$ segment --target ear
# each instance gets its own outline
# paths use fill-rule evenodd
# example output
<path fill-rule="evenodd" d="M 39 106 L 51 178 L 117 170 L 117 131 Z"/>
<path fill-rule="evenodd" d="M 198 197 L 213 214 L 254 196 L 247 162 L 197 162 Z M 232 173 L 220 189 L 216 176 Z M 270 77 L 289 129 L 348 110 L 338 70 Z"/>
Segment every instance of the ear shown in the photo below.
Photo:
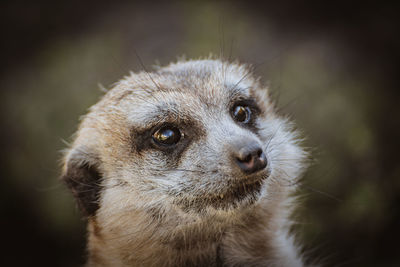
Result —
<path fill-rule="evenodd" d="M 102 175 L 99 170 L 99 159 L 93 155 L 93 153 L 88 152 L 86 148 L 81 147 L 71 149 L 67 154 L 65 159 L 63 173 L 61 178 L 72 192 L 77 201 L 79 207 L 86 217 L 93 216 L 99 207 L 99 199 L 102 189 L 101 185 L 102 179 Z"/>

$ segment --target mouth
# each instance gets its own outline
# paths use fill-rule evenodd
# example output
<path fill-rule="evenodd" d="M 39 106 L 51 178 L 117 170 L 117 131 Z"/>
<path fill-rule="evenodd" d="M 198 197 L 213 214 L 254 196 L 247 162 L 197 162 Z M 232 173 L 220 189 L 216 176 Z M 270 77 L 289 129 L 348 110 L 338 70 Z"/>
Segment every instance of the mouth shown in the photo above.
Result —
<path fill-rule="evenodd" d="M 227 184 L 223 192 L 216 193 L 193 198 L 191 201 L 181 201 L 177 202 L 182 209 L 186 211 L 194 210 L 200 212 L 209 207 L 216 209 L 224 210 L 235 209 L 235 208 L 249 206 L 255 203 L 260 197 L 260 196 L 264 182 L 269 176 L 269 172 L 265 174 L 254 177 L 240 181 L 232 181 Z"/>
<path fill-rule="evenodd" d="M 252 204 L 258 199 L 263 185 L 263 181 L 264 181 L 266 177 L 262 177 L 250 182 L 239 182 L 232 185 L 223 193 L 222 193 L 212 199 L 209 204 L 215 208 L 223 209 L 229 207 L 229 206 L 233 207 L 237 207 L 240 203 L 245 204 Z"/>

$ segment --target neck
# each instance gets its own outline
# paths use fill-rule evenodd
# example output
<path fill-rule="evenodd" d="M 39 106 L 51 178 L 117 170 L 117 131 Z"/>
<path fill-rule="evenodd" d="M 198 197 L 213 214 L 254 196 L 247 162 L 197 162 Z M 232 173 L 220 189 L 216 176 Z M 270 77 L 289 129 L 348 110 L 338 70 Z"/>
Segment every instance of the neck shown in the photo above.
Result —
<path fill-rule="evenodd" d="M 270 213 L 259 207 L 255 206 L 239 213 L 230 213 L 229 217 L 219 216 L 212 216 L 200 219 L 195 219 L 191 216 L 183 217 L 173 213 L 168 216 L 161 216 L 157 217 L 148 212 L 134 212 L 127 214 L 105 218 L 101 213 L 97 216 L 89 219 L 89 265 L 94 266 L 183 266 L 187 265 L 206 266 L 227 266 L 241 264 L 267 265 L 276 262 L 284 266 L 302 266 L 293 245 L 287 234 L 287 228 L 282 227 L 282 220 L 272 217 Z"/>

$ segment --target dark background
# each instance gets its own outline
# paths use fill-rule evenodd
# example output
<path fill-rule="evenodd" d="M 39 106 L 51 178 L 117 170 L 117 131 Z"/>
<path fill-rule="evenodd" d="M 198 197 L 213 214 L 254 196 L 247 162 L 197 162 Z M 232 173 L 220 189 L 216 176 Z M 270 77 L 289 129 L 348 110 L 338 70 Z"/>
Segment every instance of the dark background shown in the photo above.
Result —
<path fill-rule="evenodd" d="M 258 3 L 205 1 L 157 2 L 142 3 L 109 1 L 38 1 L 34 2 L 2 1 L 0 5 L 1 53 L 0 76 L 0 144 L 2 149 L 0 164 L 1 251 L 0 266 L 77 266 L 84 262 L 85 226 L 70 194 L 59 181 L 61 152 L 77 128 L 79 117 L 103 95 L 99 87 L 111 88 L 112 84 L 132 70 L 137 72 L 141 67 L 135 55 L 136 50 L 148 69 L 157 61 L 165 65 L 182 55 L 192 58 L 206 57 L 211 53 L 257 65 L 256 71 L 270 87 L 272 95 L 280 108 L 280 113 L 291 117 L 307 138 L 306 144 L 313 152 L 313 163 L 299 190 L 303 202 L 297 216 L 298 239 L 305 247 L 309 259 L 322 262 L 324 266 L 400 266 L 399 248 L 400 230 L 400 181 L 399 148 L 400 126 L 398 68 L 399 32 L 398 7 L 381 2 L 327 1 L 293 2 L 282 0 Z"/>

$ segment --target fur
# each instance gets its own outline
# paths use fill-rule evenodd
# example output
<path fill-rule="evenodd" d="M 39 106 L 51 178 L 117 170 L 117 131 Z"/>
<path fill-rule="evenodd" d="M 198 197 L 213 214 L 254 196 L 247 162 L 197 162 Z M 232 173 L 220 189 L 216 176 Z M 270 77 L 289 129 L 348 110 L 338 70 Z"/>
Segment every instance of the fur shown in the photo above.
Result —
<path fill-rule="evenodd" d="M 278 116 L 268 96 L 268 90 L 253 76 L 250 66 L 206 58 L 207 60 L 179 61 L 151 72 L 133 73 L 116 84 L 89 112 L 82 120 L 74 142 L 66 154 L 63 172 L 63 179 L 72 191 L 88 221 L 88 266 L 302 266 L 303 262 L 293 238 L 289 232 L 291 226 L 290 217 L 295 202 L 292 197 L 297 180 L 304 171 L 306 154 L 298 144 L 298 137 L 287 120 Z M 230 155 L 235 146 L 248 139 L 255 140 L 262 148 L 268 160 L 267 168 L 255 174 L 245 175 L 236 168 Z M 174 149 L 158 147 L 151 140 L 154 129 L 164 124 L 177 126 L 183 135 Z M 256 107 L 252 115 L 254 119 L 251 125 L 242 125 L 233 119 L 230 111 L 233 103 L 246 100 L 255 102 Z"/>

